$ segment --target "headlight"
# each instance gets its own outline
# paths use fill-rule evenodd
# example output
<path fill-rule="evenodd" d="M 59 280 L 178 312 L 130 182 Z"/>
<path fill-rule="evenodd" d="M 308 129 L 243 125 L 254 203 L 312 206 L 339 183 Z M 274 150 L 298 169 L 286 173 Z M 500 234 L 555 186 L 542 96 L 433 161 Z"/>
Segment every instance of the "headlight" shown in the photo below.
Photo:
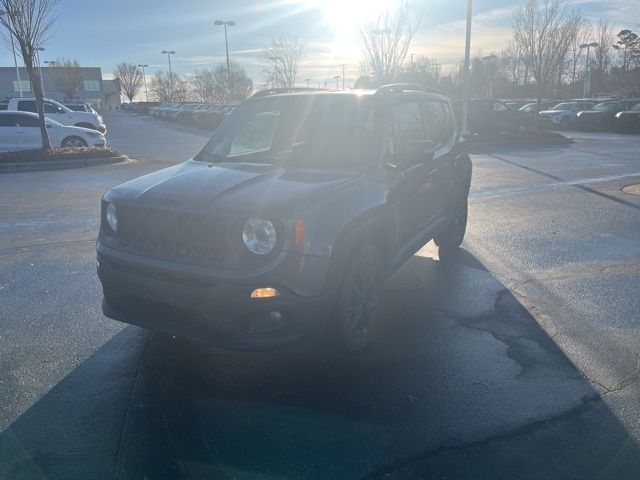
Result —
<path fill-rule="evenodd" d="M 275 226 L 270 220 L 257 219 L 253 218 L 246 221 L 243 228 L 242 235 L 244 243 L 248 250 L 257 255 L 264 255 L 272 252 L 276 245 L 277 241 L 277 234 Z"/>
<path fill-rule="evenodd" d="M 112 203 L 108 203 L 105 213 L 105 217 L 110 228 L 115 232 L 117 231 L 118 223 L 117 215 L 115 205 Z"/>

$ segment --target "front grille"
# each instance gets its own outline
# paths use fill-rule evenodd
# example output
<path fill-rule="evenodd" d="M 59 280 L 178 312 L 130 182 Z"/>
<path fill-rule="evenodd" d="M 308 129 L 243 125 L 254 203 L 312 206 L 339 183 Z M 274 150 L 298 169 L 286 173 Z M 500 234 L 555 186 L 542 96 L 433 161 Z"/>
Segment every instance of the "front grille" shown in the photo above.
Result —
<path fill-rule="evenodd" d="M 185 212 L 176 212 L 165 210 L 127 206 L 118 206 L 118 222 L 117 241 L 121 248 L 157 258 L 174 260 L 186 263 L 216 265 L 221 263 L 225 259 L 226 231 L 227 223 L 223 219 L 203 214 L 193 214 Z"/>

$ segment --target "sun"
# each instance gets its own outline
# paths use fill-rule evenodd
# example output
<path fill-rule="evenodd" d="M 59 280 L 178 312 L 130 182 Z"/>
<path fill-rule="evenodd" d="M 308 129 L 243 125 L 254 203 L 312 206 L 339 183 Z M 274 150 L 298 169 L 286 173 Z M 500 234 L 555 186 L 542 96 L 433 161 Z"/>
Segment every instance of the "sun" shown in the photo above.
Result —
<path fill-rule="evenodd" d="M 313 2 L 322 9 L 327 20 L 336 30 L 337 33 L 342 33 L 355 30 L 363 23 L 374 19 L 385 10 L 393 5 L 398 0 L 319 0 Z"/>

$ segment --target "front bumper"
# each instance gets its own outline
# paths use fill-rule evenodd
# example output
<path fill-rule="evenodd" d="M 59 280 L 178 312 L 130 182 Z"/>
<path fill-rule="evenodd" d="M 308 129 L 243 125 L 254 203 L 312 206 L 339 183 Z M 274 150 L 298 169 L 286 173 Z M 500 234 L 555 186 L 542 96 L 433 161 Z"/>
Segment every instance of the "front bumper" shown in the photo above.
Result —
<path fill-rule="evenodd" d="M 261 350 L 279 347 L 319 335 L 324 330 L 331 306 L 329 295 L 322 294 L 311 296 L 302 295 L 279 283 L 269 283 L 265 273 L 239 278 L 226 277 L 221 275 L 195 275 L 180 268 L 168 268 L 144 257 L 139 257 L 139 262 L 132 262 L 115 251 L 98 244 L 98 275 L 103 287 L 104 297 L 101 309 L 107 317 L 120 321 L 187 338 L 230 350 Z M 281 293 L 277 297 L 262 299 L 251 299 L 250 294 L 253 288 L 273 286 Z"/>
<path fill-rule="evenodd" d="M 101 133 L 105 134 L 107 130 L 106 125 L 102 124 L 99 124 L 96 129 L 98 131 Z"/>

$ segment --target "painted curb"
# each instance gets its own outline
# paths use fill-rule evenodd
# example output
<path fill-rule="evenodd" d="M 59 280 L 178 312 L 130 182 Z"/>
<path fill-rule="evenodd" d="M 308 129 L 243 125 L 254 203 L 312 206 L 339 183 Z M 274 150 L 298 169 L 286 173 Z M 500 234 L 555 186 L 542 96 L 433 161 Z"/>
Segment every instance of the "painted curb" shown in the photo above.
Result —
<path fill-rule="evenodd" d="M 72 159 L 73 160 L 60 160 L 33 162 L 0 163 L 0 173 L 5 173 L 26 171 L 56 170 L 61 169 L 80 168 L 103 165 L 107 165 L 134 161 L 126 155 L 120 155 L 120 156 L 100 158 Z"/>

